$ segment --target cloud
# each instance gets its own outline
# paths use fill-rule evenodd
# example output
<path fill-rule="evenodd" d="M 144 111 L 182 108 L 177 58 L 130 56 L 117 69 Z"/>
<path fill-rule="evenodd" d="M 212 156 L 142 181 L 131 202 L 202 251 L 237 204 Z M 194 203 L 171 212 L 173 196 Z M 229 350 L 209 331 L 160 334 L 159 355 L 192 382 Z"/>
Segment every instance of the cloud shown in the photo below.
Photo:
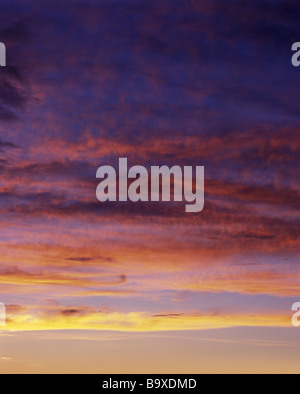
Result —
<path fill-rule="evenodd" d="M 10 320 L 6 328 L 11 331 L 42 331 L 47 330 L 51 327 L 52 330 L 65 330 L 70 328 L 80 330 L 90 329 L 97 330 L 110 330 L 128 332 L 144 332 L 200 330 L 219 327 L 219 328 L 239 326 L 253 326 L 257 325 L 266 327 L 271 326 L 286 327 L 290 325 L 290 320 L 287 316 L 269 315 L 245 316 L 229 315 L 217 316 L 193 314 L 187 314 L 174 317 L 174 315 L 152 316 L 146 313 L 132 312 L 127 314 L 123 313 L 105 313 L 91 310 L 84 313 L 78 313 L 78 309 L 72 309 L 58 315 L 39 315 L 29 314 L 22 316 L 18 316 Z"/>
<path fill-rule="evenodd" d="M 86 288 L 96 288 L 102 286 L 108 287 L 125 284 L 127 281 L 126 275 L 120 275 L 116 278 L 110 277 L 104 274 L 102 279 L 99 273 L 97 278 L 94 278 L 92 274 L 84 273 L 82 272 L 70 271 L 69 274 L 52 271 L 32 272 L 25 271 L 16 267 L 2 267 L 0 269 L 0 279 L 2 284 L 14 284 L 16 285 L 21 284 L 24 286 L 35 286 L 39 285 L 48 286 L 58 286 L 79 288 L 83 290 Z"/>
<path fill-rule="evenodd" d="M 10 142 L 2 141 L 0 139 L 0 153 L 4 152 L 7 149 L 18 149 L 20 148 L 16 145 Z"/>
<path fill-rule="evenodd" d="M 284 313 L 274 316 L 266 312 L 244 316 L 238 301 L 236 314 L 223 315 L 214 304 L 215 315 L 175 309 L 172 299 L 160 308 L 164 291 L 220 294 L 235 293 L 241 298 L 246 294 L 259 297 L 265 294 L 288 297 L 297 295 L 299 280 L 299 162 L 300 146 L 298 118 L 298 75 L 290 66 L 290 43 L 294 41 L 298 30 L 297 3 L 278 0 L 272 2 L 205 1 L 185 1 L 121 0 L 73 2 L 46 1 L 42 3 L 3 1 L 0 36 L 7 43 L 9 67 L 0 69 L 0 140 L 1 288 L 9 303 L 10 330 L 82 328 L 129 330 L 134 331 L 192 329 L 238 325 L 286 325 L 290 323 Z M 119 157 L 128 157 L 131 165 L 205 165 L 206 208 L 200 215 L 187 215 L 181 204 L 100 204 L 96 199 L 96 170 L 101 164 L 116 165 Z M 96 305 L 98 300 L 112 301 L 118 299 L 119 310 L 104 314 Z M 64 305 L 52 308 L 37 303 L 41 296 L 50 296 Z M 157 308 L 153 310 L 139 299 L 149 302 L 156 299 Z M 123 299 L 126 299 L 126 312 L 121 312 Z M 25 304 L 19 307 L 19 297 Z"/>

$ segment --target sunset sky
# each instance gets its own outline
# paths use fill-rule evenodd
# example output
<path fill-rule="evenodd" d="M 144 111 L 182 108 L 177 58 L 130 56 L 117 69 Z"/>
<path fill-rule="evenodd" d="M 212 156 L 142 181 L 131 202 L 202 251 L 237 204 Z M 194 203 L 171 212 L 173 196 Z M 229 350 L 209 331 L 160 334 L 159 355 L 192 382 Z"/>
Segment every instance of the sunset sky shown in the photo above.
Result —
<path fill-rule="evenodd" d="M 0 67 L 0 298 L 7 308 L 7 326 L 0 333 L 0 373 L 55 372 L 82 373 L 155 372 L 300 372 L 300 330 L 292 327 L 292 304 L 300 301 L 300 186 L 299 181 L 300 129 L 300 69 L 291 65 L 292 43 L 299 41 L 300 5 L 297 0 L 38 0 L 0 0 L 0 42 L 6 43 L 8 67 Z M 103 165 L 117 166 L 120 157 L 127 157 L 130 165 L 205 166 L 205 207 L 202 213 L 186 214 L 183 205 L 171 203 L 99 203 L 96 197 L 96 169 Z"/>

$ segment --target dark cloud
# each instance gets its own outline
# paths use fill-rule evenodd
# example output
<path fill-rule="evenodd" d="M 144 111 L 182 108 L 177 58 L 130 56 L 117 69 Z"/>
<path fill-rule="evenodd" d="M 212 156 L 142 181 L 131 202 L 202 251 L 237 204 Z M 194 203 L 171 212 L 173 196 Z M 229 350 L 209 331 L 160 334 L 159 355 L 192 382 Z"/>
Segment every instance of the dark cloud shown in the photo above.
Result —
<path fill-rule="evenodd" d="M 5 68 L 1 67 L 0 72 L 0 121 L 14 121 L 19 119 L 24 109 L 26 104 L 29 100 L 29 93 L 25 93 L 27 88 L 20 78 L 20 76 L 16 68 L 6 67 L 9 71 L 1 71 Z"/>
<path fill-rule="evenodd" d="M 22 92 L 9 82 L 5 81 L 1 81 L 3 82 L 0 82 L 0 101 L 1 99 L 3 105 L 11 106 L 15 108 L 19 108 L 23 106 L 26 101 L 26 99 L 22 93 Z"/>
<path fill-rule="evenodd" d="M 12 24 L 0 30 L 1 39 L 6 42 L 15 43 L 23 43 L 28 41 L 28 40 L 32 35 L 30 31 L 30 25 L 29 21 L 23 20 L 18 20 Z"/>
<path fill-rule="evenodd" d="M 18 116 L 17 115 L 14 111 L 9 108 L 5 108 L 5 107 L 0 105 L 0 121 L 7 122 L 15 121 L 18 120 Z"/>
<path fill-rule="evenodd" d="M 76 257 L 67 258 L 64 260 L 76 263 L 97 263 L 106 262 L 111 263 L 115 260 L 111 259 L 113 258 L 101 256 L 87 257 L 78 257 L 80 256 Z"/>
<path fill-rule="evenodd" d="M 184 316 L 184 314 L 177 314 L 172 313 L 168 314 L 161 314 L 153 315 L 153 317 L 162 317 L 162 318 L 166 317 L 170 317 L 174 318 Z"/>
<path fill-rule="evenodd" d="M 76 309 L 66 309 L 61 311 L 61 315 L 68 317 L 79 315 L 83 314 L 82 313 L 82 310 Z"/>
<path fill-rule="evenodd" d="M 14 149 L 20 149 L 20 147 L 15 144 L 10 142 L 2 141 L 0 139 L 0 153 L 2 153 L 7 150 Z M 3 166 L 4 165 L 8 164 L 8 161 L 4 159 L 3 158 L 0 162 Z"/>

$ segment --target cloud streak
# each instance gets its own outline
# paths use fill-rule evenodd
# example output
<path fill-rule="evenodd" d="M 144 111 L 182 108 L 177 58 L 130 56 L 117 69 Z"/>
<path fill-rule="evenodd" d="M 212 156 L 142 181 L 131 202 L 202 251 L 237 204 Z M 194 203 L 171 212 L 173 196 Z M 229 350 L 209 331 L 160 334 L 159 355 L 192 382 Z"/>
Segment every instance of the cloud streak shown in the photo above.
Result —
<path fill-rule="evenodd" d="M 288 302 L 299 294 L 299 156 L 300 152 L 298 83 L 300 74 L 290 68 L 290 45 L 298 32 L 297 4 L 293 1 L 258 2 L 216 1 L 160 1 L 110 0 L 62 3 L 45 0 L 42 5 L 12 0 L 1 5 L 1 39 L 7 43 L 9 66 L 0 70 L 0 230 L 0 282 L 4 303 L 19 307 L 9 307 L 10 330 L 82 329 L 138 331 L 191 330 L 247 325 L 288 326 L 287 309 L 271 314 L 267 308 L 244 315 L 244 297 L 263 299 L 267 296 Z M 96 169 L 102 165 L 116 165 L 120 157 L 127 157 L 131 165 L 205 165 L 205 211 L 199 215 L 187 215 L 179 204 L 100 204 L 96 198 Z M 209 313 L 183 299 L 179 310 L 174 297 L 164 301 L 166 291 L 179 297 L 184 293 L 195 293 L 200 297 L 222 297 L 235 295 L 235 312 Z M 117 302 L 118 308 L 102 314 L 100 306 Z M 50 295 L 56 306 L 51 309 L 47 303 Z M 218 301 L 214 300 L 214 311 L 218 310 Z"/>

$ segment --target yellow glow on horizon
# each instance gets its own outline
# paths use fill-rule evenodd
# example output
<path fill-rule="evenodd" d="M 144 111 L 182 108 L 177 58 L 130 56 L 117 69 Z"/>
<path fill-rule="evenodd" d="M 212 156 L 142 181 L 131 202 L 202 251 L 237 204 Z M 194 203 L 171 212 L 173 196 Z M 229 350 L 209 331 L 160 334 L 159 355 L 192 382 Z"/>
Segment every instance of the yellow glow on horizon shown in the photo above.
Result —
<path fill-rule="evenodd" d="M 148 315 L 150 313 L 132 312 L 130 313 L 89 313 L 78 316 L 63 316 L 45 317 L 28 313 L 15 316 L 13 320 L 9 320 L 7 324 L 6 330 L 11 332 L 20 331 L 82 330 L 114 331 L 133 332 L 148 332 L 171 331 L 181 331 L 211 329 L 247 326 L 250 327 L 291 327 L 290 318 L 286 316 L 270 315 L 244 316 L 240 315 L 216 316 L 184 315 Z"/>

